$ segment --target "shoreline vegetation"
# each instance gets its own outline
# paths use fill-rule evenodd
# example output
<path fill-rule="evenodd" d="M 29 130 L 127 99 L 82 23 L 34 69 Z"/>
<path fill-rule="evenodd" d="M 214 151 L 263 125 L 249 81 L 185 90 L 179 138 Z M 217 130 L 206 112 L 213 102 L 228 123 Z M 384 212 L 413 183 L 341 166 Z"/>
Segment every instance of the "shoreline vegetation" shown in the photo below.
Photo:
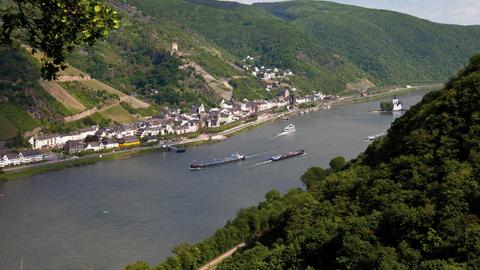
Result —
<path fill-rule="evenodd" d="M 79 157 L 40 163 L 24 166 L 4 168 L 0 172 L 0 181 L 5 181 L 27 177 L 54 171 L 58 171 L 67 168 L 77 167 L 94 164 L 98 161 L 103 161 L 130 158 L 142 154 L 151 153 L 166 150 L 160 145 L 137 147 L 118 151 L 101 153 L 89 154 Z M 170 144 L 185 147 L 193 147 L 205 144 L 211 144 L 253 129 L 282 117 L 296 113 L 295 111 L 283 111 L 274 113 L 265 117 L 259 117 L 253 121 L 222 127 L 218 130 L 210 131 L 212 134 L 201 134 L 194 138 L 188 138 L 178 142 Z M 383 98 L 392 95 L 398 95 L 421 91 L 431 91 L 440 89 L 444 84 L 431 84 L 427 85 L 422 85 L 409 88 L 395 88 L 387 90 L 381 90 L 362 97 L 354 96 L 343 97 L 330 103 L 335 106 L 359 103 Z M 313 106 L 307 108 L 303 108 L 304 111 L 314 111 L 322 108 L 325 102 L 319 102 Z M 216 136 L 224 137 L 222 139 L 211 139 Z"/>

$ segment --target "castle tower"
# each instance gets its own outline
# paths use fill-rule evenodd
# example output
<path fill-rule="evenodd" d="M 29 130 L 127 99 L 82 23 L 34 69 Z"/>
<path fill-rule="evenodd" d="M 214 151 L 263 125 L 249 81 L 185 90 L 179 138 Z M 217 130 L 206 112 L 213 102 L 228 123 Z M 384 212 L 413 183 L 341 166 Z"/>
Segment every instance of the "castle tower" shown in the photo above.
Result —
<path fill-rule="evenodd" d="M 174 42 L 173 42 L 171 46 L 171 55 L 178 54 L 179 50 L 178 47 L 178 43 Z"/>
<path fill-rule="evenodd" d="M 402 109 L 402 104 L 398 97 L 395 96 L 392 100 L 393 106 L 393 111 L 401 111 Z"/>

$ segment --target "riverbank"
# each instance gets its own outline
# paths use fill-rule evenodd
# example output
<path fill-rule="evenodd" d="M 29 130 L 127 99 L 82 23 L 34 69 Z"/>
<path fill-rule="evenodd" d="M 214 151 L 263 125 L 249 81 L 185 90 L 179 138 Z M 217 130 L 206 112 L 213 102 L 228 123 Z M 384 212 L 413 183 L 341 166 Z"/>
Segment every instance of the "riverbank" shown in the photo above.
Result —
<path fill-rule="evenodd" d="M 337 105 L 341 105 L 352 104 L 361 102 L 365 102 L 375 100 L 394 95 L 402 95 L 415 92 L 422 91 L 432 91 L 441 89 L 445 84 L 429 84 L 425 85 L 414 86 L 410 88 L 405 87 L 399 88 L 394 88 L 384 91 L 371 93 L 370 95 L 361 97 L 350 97 L 343 99 L 338 100 L 334 103 Z"/>
<path fill-rule="evenodd" d="M 128 158 L 142 154 L 166 150 L 160 145 L 153 146 L 141 147 L 126 149 L 118 151 L 102 153 L 96 153 L 74 158 L 62 159 L 23 166 L 16 167 L 4 168 L 0 176 L 0 180 L 6 181 L 64 169 L 67 168 L 84 166 L 93 164 L 98 161 L 103 161 Z M 183 140 L 170 144 L 188 147 L 192 147 L 207 144 L 211 144 L 220 141 L 212 139 L 213 135 L 225 138 L 225 139 L 241 133 L 249 131 L 269 122 L 274 121 L 288 115 L 296 114 L 296 111 L 285 111 L 276 113 L 267 113 L 259 115 L 255 121 L 247 122 L 234 126 L 229 129 L 213 134 L 201 134 L 197 137 Z M 399 95 L 419 91 L 426 91 L 439 89 L 443 86 L 439 84 L 437 85 L 427 85 L 409 88 L 395 88 L 387 91 L 376 93 L 364 97 L 350 96 L 330 102 L 332 106 L 344 105 L 369 101 L 382 98 L 393 95 Z M 320 101 L 317 105 L 310 108 L 304 109 L 304 111 L 320 110 L 326 103 Z"/>

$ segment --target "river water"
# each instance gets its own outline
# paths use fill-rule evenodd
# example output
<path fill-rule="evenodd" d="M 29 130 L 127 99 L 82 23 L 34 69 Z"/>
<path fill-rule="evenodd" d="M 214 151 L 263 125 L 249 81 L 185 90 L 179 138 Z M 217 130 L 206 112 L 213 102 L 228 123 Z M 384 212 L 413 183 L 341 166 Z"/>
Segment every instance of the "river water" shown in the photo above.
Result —
<path fill-rule="evenodd" d="M 368 147 L 365 137 L 385 131 L 396 116 L 369 112 L 377 109 L 380 100 L 334 107 L 330 110 L 324 110 L 271 123 L 213 145 L 205 145 L 188 149 L 185 154 L 169 153 L 155 153 L 124 160 L 107 161 L 88 166 L 63 170 L 0 184 L 0 239 L 0 270 L 20 269 L 22 259 L 25 270 L 73 270 L 92 269 L 121 270 L 126 264 L 141 260 L 155 265 L 171 254 L 171 249 L 182 241 L 197 242 L 211 235 L 229 219 L 233 218 L 238 209 L 254 205 L 263 200 L 265 192 L 276 189 L 283 193 L 292 188 L 303 187 L 299 177 L 309 166 L 327 166 L 330 159 L 340 155 L 351 159 Z M 194 160 L 207 160 L 228 156 L 237 151 L 255 156 L 245 161 L 199 171 L 189 171 L 188 166 Z M 305 156 L 277 162 L 255 165 L 273 154 L 305 148 Z M 418 102 L 424 93 L 418 92 L 401 96 L 401 100 L 408 107 Z M 297 132 L 291 135 L 277 136 L 289 122 L 296 124 Z"/>

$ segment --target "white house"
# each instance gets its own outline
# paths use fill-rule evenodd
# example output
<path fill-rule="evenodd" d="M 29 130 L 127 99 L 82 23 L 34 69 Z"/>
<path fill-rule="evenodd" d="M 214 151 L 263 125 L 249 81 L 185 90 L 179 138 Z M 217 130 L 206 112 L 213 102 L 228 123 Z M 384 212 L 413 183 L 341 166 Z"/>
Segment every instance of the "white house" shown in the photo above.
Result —
<path fill-rule="evenodd" d="M 308 102 L 308 101 L 306 97 L 300 97 L 302 98 L 297 98 L 296 101 L 297 104 L 302 104 Z"/>
<path fill-rule="evenodd" d="M 321 92 L 319 92 L 314 95 L 320 100 L 326 99 L 325 98 L 326 96 Z"/>
<path fill-rule="evenodd" d="M 193 121 L 189 121 L 186 126 L 188 127 L 187 133 L 188 132 L 190 133 L 195 132 L 199 130 L 199 120 L 191 120 Z"/>
<path fill-rule="evenodd" d="M 154 127 L 150 126 L 145 129 L 141 136 L 141 138 L 148 136 L 157 136 L 161 134 L 161 127 Z"/>
<path fill-rule="evenodd" d="M 118 138 L 122 138 L 131 136 L 135 136 L 137 130 L 135 126 L 136 125 L 129 125 L 123 125 L 121 130 L 120 128 L 119 132 L 118 130 L 116 137 Z"/>
<path fill-rule="evenodd" d="M 29 151 L 24 151 L 18 154 L 21 163 L 30 163 L 42 161 L 44 158 L 44 154 L 37 150 L 31 150 Z"/>
<path fill-rule="evenodd" d="M 98 125 L 94 125 L 96 126 L 93 126 L 85 128 L 79 130 L 80 136 L 81 138 L 79 139 L 84 139 L 88 136 L 94 136 L 98 130 Z"/>
<path fill-rule="evenodd" d="M 118 141 L 114 139 L 105 139 L 100 142 L 102 148 L 103 147 L 105 149 L 109 149 L 118 148 L 119 146 Z"/>
<path fill-rule="evenodd" d="M 175 126 L 173 129 L 175 134 L 179 135 L 183 134 L 188 133 L 188 128 L 189 130 L 188 126 Z"/>
<path fill-rule="evenodd" d="M 197 114 L 198 112 L 199 114 L 205 112 L 205 107 L 202 102 L 201 104 L 198 108 Z"/>
<path fill-rule="evenodd" d="M 218 121 L 221 123 L 228 123 L 232 122 L 232 114 L 227 110 L 223 110 L 219 113 L 218 117 Z"/>
<path fill-rule="evenodd" d="M 2 161 L 3 159 L 3 166 L 16 165 L 22 164 L 21 163 L 21 161 L 20 157 L 17 153 L 13 153 L 11 152 L 12 153 L 7 153 L 3 154 Z"/>
<path fill-rule="evenodd" d="M 60 135 L 56 134 L 52 134 L 48 135 L 37 135 L 30 138 L 28 142 L 30 143 L 33 149 L 41 149 L 58 147 L 64 144 L 64 143 Z"/>
<path fill-rule="evenodd" d="M 86 144 L 85 150 L 89 151 L 87 150 L 99 151 L 103 149 L 103 145 L 102 145 L 98 142 L 90 142 Z"/>
<path fill-rule="evenodd" d="M 223 109 L 232 109 L 233 107 L 233 105 L 226 103 L 225 100 L 222 99 L 221 104 L 220 102 L 220 107 Z"/>

